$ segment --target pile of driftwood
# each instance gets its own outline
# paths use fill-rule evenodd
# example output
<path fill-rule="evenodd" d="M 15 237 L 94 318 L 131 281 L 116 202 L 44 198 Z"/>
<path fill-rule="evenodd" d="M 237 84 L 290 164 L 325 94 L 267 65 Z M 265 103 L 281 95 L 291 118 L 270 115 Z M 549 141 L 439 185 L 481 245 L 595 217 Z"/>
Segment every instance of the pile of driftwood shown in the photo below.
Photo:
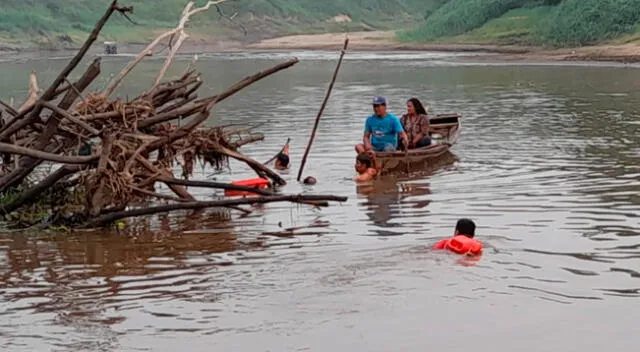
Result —
<path fill-rule="evenodd" d="M 345 201 L 345 197 L 313 195 L 279 195 L 272 190 L 249 188 L 230 184 L 189 180 L 195 162 L 200 161 L 219 167 L 231 158 L 243 161 L 260 176 L 271 180 L 273 185 L 285 185 L 284 179 L 264 165 L 238 152 L 239 146 L 262 139 L 252 134 L 247 138 L 228 127 L 200 127 L 216 104 L 257 81 L 296 64 L 296 58 L 245 78 L 220 94 L 199 98 L 197 93 L 202 83 L 200 75 L 189 67 L 178 79 L 165 81 L 164 77 L 176 53 L 186 38 L 185 28 L 190 16 L 224 1 L 208 2 L 205 7 L 195 8 L 191 2 L 187 5 L 176 28 L 160 35 L 111 80 L 103 91 L 84 92 L 100 74 L 100 59 L 95 59 L 74 83 L 67 78 L 79 64 L 109 18 L 116 12 L 125 16 L 132 11 L 132 7 L 122 7 L 114 0 L 79 51 L 46 90 L 39 90 L 35 74 L 31 75 L 28 99 L 18 108 L 0 101 L 4 108 L 0 136 L 1 173 L 0 178 L 0 213 L 7 218 L 37 204 L 39 211 L 46 214 L 47 223 L 87 227 L 103 226 L 119 219 L 182 209 L 199 209 L 213 207 L 228 207 L 247 212 L 239 205 L 283 201 L 288 201 L 326 206 L 328 200 Z M 129 100 L 111 97 L 127 75 L 163 40 L 170 40 L 170 48 L 164 63 L 151 87 L 137 97 Z M 251 191 L 261 196 L 203 201 L 196 200 L 184 186 Z M 157 184 L 166 184 L 174 194 L 156 193 Z M 183 168 L 180 177 L 174 176 L 173 167 L 176 162 Z M 148 203 L 157 199 L 166 200 L 165 204 Z"/>

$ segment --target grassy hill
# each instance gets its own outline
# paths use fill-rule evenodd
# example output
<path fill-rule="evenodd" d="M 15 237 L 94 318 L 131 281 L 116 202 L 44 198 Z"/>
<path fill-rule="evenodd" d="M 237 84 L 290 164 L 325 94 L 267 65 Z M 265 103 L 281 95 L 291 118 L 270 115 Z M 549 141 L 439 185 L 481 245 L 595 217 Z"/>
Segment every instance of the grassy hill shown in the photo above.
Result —
<path fill-rule="evenodd" d="M 640 0 L 448 0 L 442 2 L 426 16 L 421 24 L 412 29 L 399 32 L 398 39 L 405 41 L 421 41 L 477 43 L 494 43 L 563 46 L 578 46 L 595 44 L 630 34 L 629 40 L 638 39 L 632 34 L 640 32 Z"/>
<path fill-rule="evenodd" d="M 253 40 L 280 35 L 360 30 L 409 28 L 422 20 L 425 14 L 433 11 L 440 1 L 435 0 L 230 0 L 219 7 L 227 16 L 238 13 L 233 22 L 221 16 L 214 8 L 194 16 L 190 31 L 197 37 L 243 40 Z M 48 48 L 71 46 L 82 41 L 112 0 L 0 0 L 0 47 L 23 47 L 38 46 Z M 134 5 L 133 20 L 139 25 L 134 25 L 119 16 L 114 16 L 103 32 L 103 39 L 133 42 L 147 40 L 156 30 L 174 26 L 188 0 L 120 0 L 121 5 Z M 197 0 L 195 5 L 203 5 L 207 1 Z"/>
<path fill-rule="evenodd" d="M 567 46 L 578 46 L 594 44 L 613 39 L 619 41 L 631 41 L 640 39 L 640 0 L 229 0 L 219 7 L 227 15 L 237 14 L 232 21 L 221 16 L 215 9 L 196 15 L 189 26 L 192 37 L 208 41 L 223 40 L 252 41 L 282 35 L 371 30 L 397 30 L 397 40 L 408 42 L 425 42 L 513 44 Z M 0 49 L 37 47 L 44 48 L 75 47 L 84 39 L 111 0 L 0 0 Z M 103 32 L 101 40 L 115 40 L 121 42 L 145 42 L 160 30 L 174 26 L 187 0 L 120 0 L 121 5 L 134 5 L 133 24 L 118 16 L 114 16 Z M 197 5 L 205 4 L 205 0 L 196 0 Z"/>

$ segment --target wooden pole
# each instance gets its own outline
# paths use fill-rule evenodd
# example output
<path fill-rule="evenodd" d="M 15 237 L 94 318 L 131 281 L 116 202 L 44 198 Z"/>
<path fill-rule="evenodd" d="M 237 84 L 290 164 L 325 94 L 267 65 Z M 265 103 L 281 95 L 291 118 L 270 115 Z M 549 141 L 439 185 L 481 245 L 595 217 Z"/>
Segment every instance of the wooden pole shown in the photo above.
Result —
<path fill-rule="evenodd" d="M 345 52 L 347 48 L 349 39 L 346 37 L 344 44 L 340 57 L 332 78 L 331 82 L 329 86 L 323 102 L 319 111 L 316 117 L 315 123 L 307 146 L 304 155 L 302 159 L 300 168 L 297 177 L 297 181 L 300 182 L 301 177 L 306 161 L 308 155 L 314 138 L 316 133 L 320 118 L 328 101 L 331 92 L 344 56 Z"/>

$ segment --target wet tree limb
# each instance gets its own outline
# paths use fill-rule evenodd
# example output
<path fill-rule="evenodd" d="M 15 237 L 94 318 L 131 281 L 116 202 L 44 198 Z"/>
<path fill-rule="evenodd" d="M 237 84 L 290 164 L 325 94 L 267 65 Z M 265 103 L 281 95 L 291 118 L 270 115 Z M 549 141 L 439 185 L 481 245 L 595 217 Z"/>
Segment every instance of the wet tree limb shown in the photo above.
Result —
<path fill-rule="evenodd" d="M 88 164 L 97 161 L 99 157 L 98 155 L 86 156 L 67 156 L 50 153 L 29 148 L 4 143 L 0 143 L 0 153 L 8 153 L 32 157 L 33 158 L 55 162 L 66 164 Z"/>
<path fill-rule="evenodd" d="M 230 190 L 251 192 L 256 194 L 263 195 L 274 195 L 275 193 L 271 191 L 257 188 L 253 187 L 243 186 L 226 183 L 214 182 L 208 181 L 186 180 L 171 178 L 167 178 L 161 177 L 156 180 L 167 184 L 179 185 L 195 187 L 208 188 Z"/>
<path fill-rule="evenodd" d="M 79 126 L 91 133 L 92 135 L 96 136 L 100 135 L 100 131 L 94 128 L 85 122 L 73 116 L 67 112 L 52 104 L 48 102 L 42 102 L 41 104 L 45 107 L 58 114 Z"/>
<path fill-rule="evenodd" d="M 165 205 L 115 212 L 99 216 L 85 223 L 83 227 L 88 228 L 100 227 L 117 220 L 127 218 L 173 211 L 178 210 L 192 210 L 219 207 L 224 207 L 254 204 L 261 204 L 275 202 L 290 202 L 319 201 L 332 201 L 343 202 L 347 200 L 347 197 L 336 196 L 310 195 L 283 195 L 279 196 L 275 196 L 255 197 L 239 199 L 230 199 L 210 201 L 199 201 Z"/>

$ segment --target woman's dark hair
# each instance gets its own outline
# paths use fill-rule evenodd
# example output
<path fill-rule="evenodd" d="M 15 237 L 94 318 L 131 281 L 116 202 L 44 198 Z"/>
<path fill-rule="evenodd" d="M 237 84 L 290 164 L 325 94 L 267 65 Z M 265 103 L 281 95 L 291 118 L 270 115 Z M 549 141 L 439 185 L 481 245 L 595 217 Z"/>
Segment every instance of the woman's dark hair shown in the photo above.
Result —
<path fill-rule="evenodd" d="M 476 226 L 474 222 L 472 220 L 465 218 L 461 219 L 459 219 L 456 225 L 456 229 L 459 233 L 468 237 L 473 238 L 475 234 L 475 230 Z"/>
<path fill-rule="evenodd" d="M 364 165 L 368 168 L 372 167 L 373 165 L 373 160 L 370 154 L 366 152 L 363 152 L 358 154 L 356 160 Z"/>
<path fill-rule="evenodd" d="M 411 102 L 414 107 L 417 114 L 420 115 L 424 114 L 425 115 L 427 114 L 425 109 L 422 103 L 416 98 L 411 98 L 407 101 L 410 102 Z"/>

